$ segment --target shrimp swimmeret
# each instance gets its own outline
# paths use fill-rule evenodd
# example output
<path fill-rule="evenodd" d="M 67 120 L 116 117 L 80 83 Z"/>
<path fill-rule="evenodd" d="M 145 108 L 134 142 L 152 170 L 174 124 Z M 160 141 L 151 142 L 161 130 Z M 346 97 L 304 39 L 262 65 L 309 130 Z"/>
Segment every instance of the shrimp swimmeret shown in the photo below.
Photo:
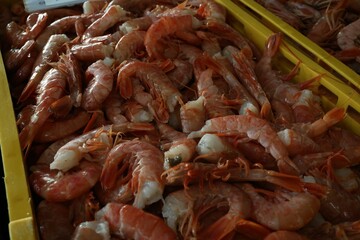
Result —
<path fill-rule="evenodd" d="M 285 146 L 278 136 L 276 131 L 271 126 L 268 121 L 265 120 L 252 115 L 230 115 L 228 116 L 220 117 L 207 120 L 204 126 L 199 131 L 195 131 L 189 134 L 188 137 L 193 138 L 200 137 L 207 133 L 218 133 L 227 136 L 240 135 L 257 141 L 276 159 L 278 168 L 281 172 L 297 174 L 299 170 L 289 157 L 288 152 Z"/>

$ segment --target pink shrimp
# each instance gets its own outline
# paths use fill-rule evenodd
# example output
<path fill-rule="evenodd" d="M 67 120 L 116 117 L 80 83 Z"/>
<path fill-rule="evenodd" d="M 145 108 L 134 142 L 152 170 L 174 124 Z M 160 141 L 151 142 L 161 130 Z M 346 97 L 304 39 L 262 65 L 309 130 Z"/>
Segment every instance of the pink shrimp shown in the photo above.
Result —
<path fill-rule="evenodd" d="M 174 69 L 166 73 L 169 78 L 177 89 L 181 89 L 185 87 L 192 80 L 193 76 L 193 68 L 192 64 L 187 61 L 186 61 L 179 59 L 175 59 L 174 58 L 173 63 L 175 67 Z"/>
<path fill-rule="evenodd" d="M 36 89 L 38 85 L 42 80 L 45 74 L 51 67 L 48 63 L 52 61 L 57 57 L 60 50 L 64 43 L 68 42 L 69 38 L 65 35 L 52 35 L 44 47 L 42 51 L 38 56 L 34 64 L 34 67 L 30 78 L 27 84 L 22 92 L 18 102 L 22 102 L 29 98 Z"/>
<path fill-rule="evenodd" d="M 197 19 L 190 15 L 184 15 L 180 16 L 165 16 L 161 18 L 152 24 L 148 30 L 146 34 L 144 43 L 148 54 L 150 58 L 155 59 L 161 59 L 165 57 L 165 49 L 161 40 L 170 35 L 173 35 L 180 32 L 187 33 L 185 32 L 190 32 L 199 27 L 201 24 Z"/>
<path fill-rule="evenodd" d="M 111 135 L 112 133 L 116 134 L 118 132 L 126 133 L 140 131 L 153 131 L 154 127 L 150 124 L 142 123 L 122 123 L 124 124 L 107 125 L 91 131 L 79 136 L 66 144 L 58 150 L 55 156 L 53 161 L 50 165 L 50 169 L 56 169 L 64 171 L 64 172 L 79 164 L 80 160 L 85 157 L 89 158 L 89 160 L 97 160 L 101 162 L 106 156 L 104 156 L 104 152 L 108 152 L 112 146 L 113 142 Z M 102 150 L 102 154 L 99 158 L 86 155 L 89 153 L 93 153 L 97 150 Z"/>
<path fill-rule="evenodd" d="M 204 96 L 200 96 L 199 98 L 193 101 L 188 101 L 183 105 L 180 108 L 180 116 L 182 131 L 185 133 L 189 133 L 193 131 L 199 130 L 204 124 L 205 122 L 206 114 L 204 104 L 205 99 Z"/>
<path fill-rule="evenodd" d="M 110 231 L 112 235 L 118 236 L 125 239 L 133 239 L 137 240 L 144 239 L 156 239 L 173 240 L 177 239 L 176 234 L 173 230 L 169 228 L 163 220 L 159 217 L 147 212 L 129 205 L 118 203 L 108 203 L 101 209 L 96 213 L 95 218 L 96 220 L 107 221 L 109 224 Z"/>
<path fill-rule="evenodd" d="M 51 69 L 45 74 L 44 78 L 40 83 L 38 91 L 39 95 L 38 94 L 37 100 L 36 107 L 32 116 L 29 124 L 20 132 L 19 137 L 20 142 L 23 149 L 24 149 L 31 145 L 32 142 L 36 135 L 40 130 L 43 125 L 46 121 L 52 114 L 48 109 L 52 103 L 60 98 L 65 94 L 64 90 L 66 86 L 66 80 L 64 75 L 59 71 L 55 69 Z"/>
<path fill-rule="evenodd" d="M 269 228 L 275 230 L 297 230 L 301 228 L 311 221 L 318 212 L 320 208 L 320 200 L 308 192 L 289 192 L 283 191 L 275 192 L 275 197 L 272 199 L 267 199 L 259 194 L 253 186 L 249 184 L 243 184 L 242 189 L 248 194 L 253 204 L 253 208 L 252 215 L 256 221 Z"/>
<path fill-rule="evenodd" d="M 35 136 L 34 141 L 42 143 L 47 142 L 52 142 L 63 138 L 69 135 L 74 133 L 78 130 L 84 127 L 90 119 L 90 115 L 85 111 L 79 111 L 64 119 L 53 121 L 49 121 L 45 122 L 41 129 L 41 131 Z"/>
<path fill-rule="evenodd" d="M 126 117 L 130 122 L 151 122 L 154 120 L 153 117 L 152 113 L 145 107 L 136 101 L 131 100 L 127 100 L 122 106 L 121 105 L 122 111 Z"/>
<path fill-rule="evenodd" d="M 37 194 L 43 198 L 48 201 L 61 202 L 71 200 L 76 198 L 89 191 L 97 182 L 100 176 L 101 172 L 101 167 L 96 163 L 92 163 L 85 161 L 81 161 L 78 167 L 76 167 L 66 173 L 56 170 L 51 170 L 47 164 L 39 164 L 32 166 L 31 171 L 29 178 L 30 184 L 33 189 Z"/>
<path fill-rule="evenodd" d="M 173 166 L 178 164 L 181 162 L 189 162 L 192 158 L 195 153 L 196 143 L 193 139 L 188 139 L 185 133 L 179 132 L 174 129 L 168 125 L 161 123 L 157 124 L 162 139 L 169 141 L 169 147 L 162 147 L 166 150 L 164 153 L 164 169 L 168 169 Z"/>
<path fill-rule="evenodd" d="M 203 17 L 208 19 L 209 18 L 213 18 L 223 22 L 225 22 L 226 18 L 226 9 L 221 5 L 216 2 L 216 1 L 211 0 L 209 1 L 200 1 L 201 3 L 196 13 Z"/>
<path fill-rule="evenodd" d="M 246 137 L 257 141 L 276 159 L 278 168 L 281 172 L 290 173 L 294 173 L 298 172 L 298 169 L 288 156 L 288 152 L 285 146 L 277 135 L 276 131 L 275 131 L 267 121 L 259 118 L 252 115 L 231 115 L 229 116 L 214 118 L 206 121 L 204 125 L 201 130 L 190 133 L 188 137 L 194 138 L 202 136 L 206 133 L 215 133 L 227 136 L 231 135 L 235 135 L 246 136 Z"/>
<path fill-rule="evenodd" d="M 84 38 L 86 38 L 98 36 L 102 35 L 106 30 L 113 26 L 117 23 L 127 18 L 126 15 L 127 12 L 118 5 L 114 5 L 109 7 L 108 7 L 100 18 L 94 21 L 86 30 L 83 35 Z"/>
<path fill-rule="evenodd" d="M 78 60 L 83 61 L 93 62 L 98 60 L 100 59 L 104 59 L 107 57 L 111 57 L 114 50 L 114 48 L 111 44 L 107 45 L 101 42 L 97 42 L 93 43 L 85 43 L 81 44 L 73 45 L 70 50 Z"/>
<path fill-rule="evenodd" d="M 133 90 L 132 77 L 139 78 L 141 82 L 145 85 L 155 101 L 155 103 L 160 104 L 160 106 L 154 106 L 154 103 L 150 103 L 157 114 L 153 115 L 163 122 L 168 122 L 168 113 L 163 115 L 164 109 L 166 113 L 168 111 L 173 112 L 176 105 L 181 96 L 180 92 L 177 90 L 163 71 L 154 65 L 150 63 L 141 62 L 137 61 L 131 61 L 123 66 L 119 71 L 117 79 L 117 86 L 119 87 L 121 96 L 125 98 L 125 99 L 130 98 L 133 94 Z M 141 71 L 137 70 L 141 69 Z"/>
<path fill-rule="evenodd" d="M 146 31 L 150 27 L 153 22 L 152 18 L 148 16 L 144 16 L 142 17 L 130 19 L 126 21 L 119 27 L 120 31 L 124 33 L 125 34 L 129 33 L 133 31 Z"/>
<path fill-rule="evenodd" d="M 106 7 L 106 1 L 88 0 L 84 2 L 82 6 L 83 8 L 83 13 L 86 14 L 92 14 L 100 12 Z"/>
<path fill-rule="evenodd" d="M 224 183 L 214 183 L 214 185 L 201 187 L 197 186 L 191 186 L 186 189 L 175 191 L 166 196 L 162 210 L 162 214 L 169 227 L 176 231 L 178 230 L 184 239 L 188 239 L 194 237 L 200 239 L 222 239 L 226 236 L 234 231 L 238 221 L 249 217 L 251 209 L 251 202 L 247 195 L 240 189 L 232 185 Z M 218 212 L 223 213 L 217 219 L 207 218 L 206 212 Z M 221 207 L 228 207 L 228 211 L 225 214 Z"/>
<path fill-rule="evenodd" d="M 74 240 L 93 239 L 97 239 L 102 240 L 111 239 L 110 231 L 108 222 L 104 220 L 105 221 L 85 221 L 80 223 L 76 228 L 73 234 L 71 239 Z"/>
<path fill-rule="evenodd" d="M 89 83 L 84 92 L 81 106 L 86 110 L 90 111 L 92 110 L 96 110 L 100 108 L 102 104 L 109 95 L 112 89 L 114 80 L 112 71 L 111 71 L 110 67 L 105 64 L 103 60 L 99 60 L 89 66 L 85 72 L 85 76 Z"/>
<path fill-rule="evenodd" d="M 103 106 L 106 117 L 110 120 L 110 122 L 114 124 L 118 124 L 128 122 L 127 118 L 123 115 L 122 110 L 123 99 L 121 97 L 118 93 L 118 92 L 113 89 L 113 90 L 104 102 Z"/>
<path fill-rule="evenodd" d="M 118 42 L 115 47 L 113 54 L 114 58 L 118 60 L 119 63 L 122 63 L 123 61 L 135 56 L 140 53 L 142 49 L 145 49 L 144 44 L 144 40 L 146 32 L 144 31 L 132 31 L 132 32 L 125 34 Z"/>
<path fill-rule="evenodd" d="M 47 42 L 49 38 L 53 35 L 63 34 L 70 30 L 75 24 L 75 22 L 80 18 L 79 14 L 78 16 L 68 16 L 58 19 L 47 26 L 43 32 L 38 36 L 36 40 L 37 48 L 39 50 L 43 49 Z"/>
<path fill-rule="evenodd" d="M 35 40 L 45 27 L 47 23 L 47 19 L 48 17 L 47 13 L 33 13 L 28 16 L 29 19 L 31 17 L 36 19 L 35 23 L 31 24 L 27 24 L 26 29 L 24 30 L 16 23 L 15 22 L 11 22 L 7 25 L 6 29 L 6 33 L 9 40 L 12 46 L 16 48 L 23 46 L 28 40 Z"/>
<path fill-rule="evenodd" d="M 357 51 L 357 61 L 360 62 L 360 47 L 358 41 L 359 37 L 360 25 L 360 19 L 357 20 L 344 27 L 338 32 L 337 37 L 337 43 L 340 48 L 344 51 L 348 51 L 349 50 L 352 52 Z"/>
<path fill-rule="evenodd" d="M 9 50 L 10 51 L 6 53 L 5 58 L 5 65 L 8 71 L 11 71 L 16 70 L 26 61 L 27 57 L 34 48 L 35 46 L 35 41 L 33 40 L 29 40 L 24 43 L 24 45 L 19 49 L 17 49 L 13 48 Z"/>
<path fill-rule="evenodd" d="M 224 49 L 226 56 L 231 62 L 240 80 L 243 84 L 257 101 L 261 106 L 260 115 L 268 119 L 272 119 L 273 118 L 271 110 L 271 106 L 270 102 L 260 84 L 255 73 L 254 64 L 248 60 L 242 52 L 230 46 Z"/>
<path fill-rule="evenodd" d="M 124 142 L 117 145 L 110 151 L 104 165 L 100 181 L 105 190 L 111 190 L 117 183 L 119 181 L 123 183 L 120 191 L 117 191 L 118 195 L 126 195 L 130 192 L 134 197 L 134 201 L 133 205 L 138 208 L 142 208 L 161 199 L 164 188 L 164 184 L 162 181 L 160 176 L 163 170 L 163 166 L 164 158 L 162 152 L 156 147 L 146 142 L 134 139 L 130 141 Z"/>

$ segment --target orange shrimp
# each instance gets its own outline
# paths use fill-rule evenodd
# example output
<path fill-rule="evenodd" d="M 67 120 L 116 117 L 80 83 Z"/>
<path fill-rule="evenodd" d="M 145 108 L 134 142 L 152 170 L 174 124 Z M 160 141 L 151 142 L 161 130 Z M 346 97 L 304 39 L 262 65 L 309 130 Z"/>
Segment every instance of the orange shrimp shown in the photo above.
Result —
<path fill-rule="evenodd" d="M 64 173 L 58 170 L 51 170 L 47 164 L 37 164 L 31 167 L 31 172 L 29 179 L 30 185 L 36 193 L 47 201 L 60 202 L 71 200 L 76 198 L 87 192 L 97 183 L 101 173 L 101 167 L 97 163 L 93 163 L 85 161 L 81 161 L 78 167 L 76 167 L 69 171 Z"/>
<path fill-rule="evenodd" d="M 164 184 L 162 181 L 160 176 L 163 170 L 163 166 L 164 158 L 162 152 L 158 148 L 147 142 L 134 139 L 134 140 L 124 142 L 119 144 L 112 148 L 107 157 L 101 174 L 100 182 L 105 190 L 110 190 L 117 185 L 117 181 L 123 182 L 122 190 L 117 191 L 118 195 L 124 195 L 130 193 L 135 196 L 133 205 L 138 208 L 142 208 L 161 199 L 164 188 Z"/>
<path fill-rule="evenodd" d="M 66 144 L 59 149 L 54 157 L 54 159 L 50 166 L 51 169 L 58 169 L 64 171 L 64 172 L 79 164 L 82 158 L 86 157 L 90 160 L 97 160 L 101 162 L 107 155 L 102 154 L 98 160 L 95 155 L 95 159 L 90 156 L 87 156 L 88 153 L 93 152 L 97 150 L 102 150 L 102 153 L 109 151 L 113 143 L 111 136 L 112 133 L 120 132 L 124 133 L 140 131 L 152 131 L 155 129 L 152 125 L 144 123 L 122 123 L 124 124 L 107 125 L 91 131 L 79 136 Z"/>
<path fill-rule="evenodd" d="M 19 135 L 19 139 L 22 147 L 24 149 L 30 146 L 37 133 L 39 132 L 46 121 L 52 114 L 49 110 L 51 104 L 60 98 L 65 94 L 66 81 L 66 77 L 59 71 L 55 69 L 51 69 L 45 74 L 44 78 L 40 83 L 38 90 L 39 95 L 38 95 L 34 112 L 30 120 L 30 123 L 22 129 Z"/>
<path fill-rule="evenodd" d="M 93 239 L 111 239 L 110 231 L 108 222 L 104 220 L 102 221 L 97 221 L 93 220 L 95 221 L 85 221 L 80 223 L 76 228 L 71 238 L 72 240 Z"/>
<path fill-rule="evenodd" d="M 81 61 L 93 62 L 101 59 L 105 59 L 106 57 L 110 58 L 112 55 L 114 51 L 114 47 L 110 44 L 107 45 L 101 42 L 96 42 L 94 43 L 85 43 L 73 45 L 70 49 L 71 53 L 73 53 L 76 58 Z"/>
<path fill-rule="evenodd" d="M 82 128 L 87 124 L 90 119 L 90 115 L 85 111 L 79 111 L 64 119 L 53 121 L 48 121 L 44 123 L 42 127 L 40 132 L 35 136 L 34 140 L 41 143 L 50 142 L 56 141 L 76 132 L 78 130 Z"/>
<path fill-rule="evenodd" d="M 150 27 L 153 22 L 152 18 L 148 16 L 144 16 L 142 17 L 141 17 L 130 19 L 121 24 L 119 28 L 121 32 L 122 32 L 125 34 L 138 30 L 139 31 L 146 31 Z"/>
<path fill-rule="evenodd" d="M 161 18 L 152 24 L 148 30 L 145 37 L 144 43 L 148 54 L 150 58 L 155 59 L 161 59 L 165 58 L 165 48 L 161 40 L 169 36 L 169 35 L 173 35 L 177 33 L 184 32 L 182 33 L 190 32 L 197 28 L 201 25 L 200 21 L 190 15 L 183 15 L 181 16 L 165 16 Z"/>
<path fill-rule="evenodd" d="M 186 189 L 173 192 L 166 196 L 162 210 L 162 214 L 168 226 L 177 232 L 177 229 L 185 240 L 193 237 L 199 239 L 221 239 L 235 231 L 237 222 L 250 216 L 251 206 L 251 202 L 247 195 L 240 189 L 232 185 L 224 183 L 214 183 L 214 185 L 201 187 L 197 186 L 191 186 Z M 209 212 L 213 213 L 216 212 L 223 213 L 218 218 L 214 219 L 207 217 Z M 225 213 L 223 207 L 229 207 Z"/>
<path fill-rule="evenodd" d="M 204 104 L 205 100 L 204 96 L 200 96 L 198 99 L 192 101 L 188 101 L 180 107 L 180 116 L 182 131 L 185 133 L 189 133 L 193 131 L 199 130 L 204 124 L 206 118 Z"/>
<path fill-rule="evenodd" d="M 34 64 L 34 67 L 30 78 L 27 84 L 23 90 L 19 99 L 19 102 L 22 102 L 29 98 L 36 89 L 38 85 L 42 80 L 45 74 L 51 67 L 48 63 L 56 59 L 59 52 L 64 43 L 71 41 L 66 35 L 59 34 L 61 35 L 52 35 L 48 40 L 42 51 L 38 56 Z"/>
<path fill-rule="evenodd" d="M 223 22 L 225 22 L 226 18 L 226 10 L 223 6 L 212 0 L 207 0 L 209 1 L 200 1 L 201 3 L 197 11 L 197 15 L 198 14 L 202 17 L 209 19 L 209 18 L 213 18 Z"/>
<path fill-rule="evenodd" d="M 337 36 L 337 43 L 340 48 L 344 51 L 357 52 L 356 54 L 357 58 L 356 58 L 359 63 L 360 61 L 360 51 L 359 40 L 360 23 L 360 19 L 359 19 L 355 21 L 342 28 L 338 33 Z"/>
<path fill-rule="evenodd" d="M 167 111 L 173 112 L 176 105 L 181 97 L 180 92 L 176 89 L 167 76 L 162 70 L 158 68 L 154 65 L 150 63 L 143 62 L 137 61 L 131 61 L 123 66 L 119 71 L 117 79 L 117 86 L 119 87 L 121 96 L 126 99 L 130 98 L 133 94 L 133 88 L 132 77 L 139 78 L 145 87 L 146 86 L 151 95 L 156 102 L 150 103 L 151 104 L 155 112 L 154 116 L 161 122 L 167 122 L 169 116 Z M 167 114 L 163 114 L 164 110 Z M 160 104 L 160 106 L 156 105 Z"/>
<path fill-rule="evenodd" d="M 179 59 L 174 59 L 173 62 L 175 68 L 170 71 L 166 73 L 169 78 L 173 83 L 176 88 L 181 90 L 182 89 L 193 79 L 193 67 L 191 63 L 190 62 Z"/>
<path fill-rule="evenodd" d="M 267 121 L 252 115 L 231 115 L 229 116 L 215 118 L 207 120 L 201 130 L 190 133 L 188 137 L 193 138 L 200 137 L 207 133 L 215 133 L 227 136 L 240 135 L 257 141 L 274 157 L 277 162 L 277 165 L 280 171 L 286 173 L 297 173 L 298 171 L 296 166 L 289 157 L 287 149 L 278 136 L 276 132 Z"/>
<path fill-rule="evenodd" d="M 144 239 L 156 239 L 173 240 L 177 239 L 176 234 L 173 230 L 169 228 L 163 220 L 159 217 L 147 212 L 129 205 L 118 203 L 108 203 L 101 209 L 96 213 L 95 218 L 96 220 L 107 221 L 109 224 L 110 231 L 112 235 L 118 236 L 125 239 L 133 239 L 137 240 Z"/>
<path fill-rule="evenodd" d="M 136 101 L 132 100 L 127 100 L 121 107 L 122 111 L 126 117 L 130 122 L 151 122 L 155 119 L 152 118 L 154 118 L 151 112 L 145 107 L 140 104 Z"/>
<path fill-rule="evenodd" d="M 126 13 L 127 13 L 123 8 L 118 5 L 114 5 L 109 7 L 108 7 L 99 19 L 95 20 L 85 31 L 83 35 L 83 38 L 87 39 L 86 38 L 98 36 L 102 35 L 106 30 L 113 26 L 117 23 L 126 19 L 127 19 Z"/>
<path fill-rule="evenodd" d="M 34 23 L 26 22 L 28 23 L 25 30 L 24 30 L 16 23 L 14 21 L 9 23 L 6 27 L 6 34 L 9 41 L 12 46 L 16 48 L 21 47 L 29 40 L 35 40 L 38 36 L 43 30 L 46 26 L 48 17 L 47 13 L 33 13 L 28 16 L 28 20 L 30 18 L 36 19 Z"/>
<path fill-rule="evenodd" d="M 90 111 L 100 109 L 101 105 L 109 95 L 113 87 L 114 77 L 113 79 L 113 74 L 109 66 L 102 60 L 99 60 L 94 63 L 90 65 L 87 69 L 85 73 L 85 77 L 89 83 L 84 92 L 82 99 L 82 103 L 81 105 L 85 110 Z"/>
<path fill-rule="evenodd" d="M 128 122 L 128 119 L 123 115 L 122 110 L 123 99 L 121 97 L 118 92 L 113 89 L 109 96 L 107 98 L 104 102 L 103 106 L 105 114 L 107 118 L 110 122 L 114 124 L 118 124 Z"/>
<path fill-rule="evenodd" d="M 264 197 L 250 184 L 245 184 L 241 187 L 249 196 L 253 204 L 253 208 L 252 215 L 257 222 L 274 230 L 297 230 L 301 228 L 311 221 L 318 212 L 320 208 L 320 200 L 308 192 L 288 192 L 284 191 L 274 192 L 275 196 L 271 200 Z"/>
<path fill-rule="evenodd" d="M 88 0 L 84 2 L 82 6 L 84 15 L 85 14 L 92 14 L 100 12 L 102 12 L 106 6 L 107 3 L 102 1 L 98 1 Z"/>
<path fill-rule="evenodd" d="M 124 62 L 123 61 L 135 56 L 141 52 L 141 50 L 145 49 L 144 42 L 144 40 L 146 32 L 144 31 L 132 31 L 132 32 L 125 34 L 117 43 L 114 50 L 113 55 L 116 60 L 120 63 Z"/>
<path fill-rule="evenodd" d="M 266 236 L 264 240 L 286 240 L 290 239 L 295 240 L 308 240 L 308 238 L 299 234 L 300 233 L 289 231 L 281 230 L 279 231 L 273 232 Z"/>

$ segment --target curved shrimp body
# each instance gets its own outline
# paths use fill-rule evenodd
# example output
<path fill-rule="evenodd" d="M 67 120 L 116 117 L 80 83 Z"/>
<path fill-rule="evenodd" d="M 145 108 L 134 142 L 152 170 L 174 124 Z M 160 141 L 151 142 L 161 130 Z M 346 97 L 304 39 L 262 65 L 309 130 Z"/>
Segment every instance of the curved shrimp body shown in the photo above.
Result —
<path fill-rule="evenodd" d="M 117 82 L 118 88 L 119 86 L 121 96 L 125 98 L 130 98 L 133 94 L 133 90 L 132 77 L 139 78 L 142 83 L 148 88 L 154 100 L 160 103 L 160 108 L 153 107 L 159 117 L 162 115 L 161 111 L 168 111 L 173 112 L 176 105 L 181 96 L 180 92 L 176 89 L 164 72 L 160 69 L 156 67 L 152 64 L 143 62 L 133 61 L 123 66 L 119 71 Z M 163 122 L 167 122 L 168 116 L 163 119 L 158 119 Z"/>
<path fill-rule="evenodd" d="M 160 239 L 173 240 L 177 239 L 176 234 L 173 230 L 169 228 L 163 220 L 159 217 L 129 205 L 118 203 L 109 203 L 98 211 L 95 215 L 95 220 L 108 221 L 111 234 L 118 236 L 124 239 L 133 239 L 137 240 L 144 239 Z"/>
<path fill-rule="evenodd" d="M 185 102 L 187 103 L 183 105 L 180 108 L 180 116 L 182 131 L 185 133 L 189 133 L 193 131 L 199 130 L 204 124 L 206 116 L 206 114 L 204 106 L 204 100 L 205 100 L 203 96 L 201 96 L 197 99 L 192 101 Z"/>
<path fill-rule="evenodd" d="M 276 193 L 275 199 L 269 200 L 262 196 L 249 184 L 245 184 L 241 187 L 249 196 L 253 204 L 253 210 L 252 214 L 256 221 L 274 230 L 297 230 L 301 228 L 311 221 L 320 209 L 320 200 L 308 192 L 282 192 Z"/>
<path fill-rule="evenodd" d="M 337 36 L 337 42 L 339 47 L 343 50 L 349 50 L 360 49 L 360 33 L 359 35 L 360 29 L 360 19 L 359 19 L 355 21 L 342 28 L 338 33 Z M 360 62 L 360 56 L 358 58 Z"/>
<path fill-rule="evenodd" d="M 146 31 L 150 27 L 153 22 L 152 18 L 148 16 L 144 16 L 138 18 L 130 19 L 121 24 L 119 28 L 122 33 L 126 34 L 136 30 L 142 31 Z"/>
<path fill-rule="evenodd" d="M 191 138 L 200 137 L 207 133 L 215 133 L 227 136 L 231 136 L 235 135 L 240 136 L 244 136 L 257 141 L 276 159 L 280 172 L 291 173 L 298 172 L 297 168 L 288 155 L 288 151 L 276 132 L 267 121 L 251 115 L 231 115 L 223 117 L 215 118 L 206 121 L 204 126 L 198 131 L 192 132 L 187 136 Z"/>
<path fill-rule="evenodd" d="M 107 221 L 103 220 L 104 221 L 85 221 L 80 223 L 76 228 L 73 234 L 72 233 L 72 238 L 73 240 L 86 239 L 102 239 L 104 240 L 111 239 L 109 225 Z"/>
<path fill-rule="evenodd" d="M 146 34 L 144 42 L 147 52 L 150 58 L 155 59 L 161 59 L 165 58 L 166 53 L 163 45 L 162 45 L 160 40 L 171 35 L 178 33 L 190 32 L 199 27 L 200 27 L 201 23 L 197 19 L 190 15 L 183 15 L 181 16 L 166 16 L 162 17 L 151 25 Z"/>
<path fill-rule="evenodd" d="M 38 85 L 41 81 L 45 74 L 51 67 L 47 64 L 54 60 L 58 55 L 59 50 L 60 50 L 64 43 L 71 41 L 66 35 L 59 34 L 61 35 L 52 35 L 47 42 L 42 51 L 38 56 L 34 64 L 35 68 L 33 70 L 30 78 L 19 99 L 19 103 L 29 98 L 36 89 Z"/>
<path fill-rule="evenodd" d="M 82 106 L 85 110 L 89 111 L 96 110 L 100 108 L 102 104 L 109 95 L 113 87 L 114 80 L 112 71 L 111 71 L 110 67 L 105 64 L 103 60 L 99 60 L 89 66 L 85 73 L 85 77 L 88 79 L 91 78 L 89 83 L 84 92 L 82 102 Z"/>
<path fill-rule="evenodd" d="M 103 105 L 106 117 L 110 120 L 111 123 L 115 124 L 119 124 L 123 123 L 128 122 L 128 119 L 122 114 L 122 110 L 123 100 L 116 90 L 114 88 L 112 91 L 105 101 Z"/>
<path fill-rule="evenodd" d="M 30 184 L 36 193 L 43 198 L 48 201 L 61 202 L 71 200 L 76 198 L 89 191 L 97 182 L 100 176 L 101 171 L 101 167 L 96 163 L 91 163 L 86 161 L 82 161 L 79 166 L 78 169 L 74 169 L 66 173 L 63 173 L 57 170 L 51 170 L 48 165 L 44 165 L 40 164 L 32 167 L 32 172 L 29 178 Z"/>
<path fill-rule="evenodd" d="M 83 61 L 93 62 L 98 60 L 100 59 L 104 59 L 107 57 L 111 57 L 114 50 L 114 48 L 111 44 L 107 45 L 101 42 L 96 42 L 94 43 L 86 43 L 75 45 L 72 46 L 70 50 L 75 56 L 78 60 Z"/>
<path fill-rule="evenodd" d="M 55 69 L 51 69 L 45 74 L 44 78 L 40 83 L 38 91 L 39 93 L 37 100 L 36 106 L 33 114 L 28 125 L 20 132 L 19 137 L 21 145 L 23 149 L 30 145 L 38 132 L 46 121 L 52 114 L 49 110 L 52 103 L 53 103 L 64 95 L 66 95 L 64 91 L 66 87 L 66 77 L 59 71 Z"/>
<path fill-rule="evenodd" d="M 164 169 L 168 169 L 172 166 L 179 164 L 181 162 L 189 162 L 192 158 L 196 151 L 195 150 L 196 146 L 196 142 L 192 139 L 187 138 L 186 134 L 177 131 L 168 125 L 161 123 L 157 124 L 160 133 L 163 138 L 171 141 L 170 146 L 164 153 Z"/>
<path fill-rule="evenodd" d="M 231 233 L 235 230 L 236 225 L 239 220 L 249 217 L 251 209 L 251 202 L 247 195 L 240 189 L 232 185 L 224 183 L 214 183 L 214 185 L 201 187 L 197 186 L 191 186 L 185 190 L 179 190 L 171 193 L 165 198 L 165 202 L 162 209 L 162 214 L 168 224 L 171 228 L 180 232 L 184 239 L 188 239 L 192 237 L 199 239 L 222 239 L 227 235 Z M 229 208 L 227 212 L 213 222 L 207 222 L 205 216 L 207 211 L 217 211 L 218 206 L 228 206 Z"/>
<path fill-rule="evenodd" d="M 7 69 L 7 70 L 12 71 L 17 69 L 26 61 L 27 57 L 34 48 L 35 46 L 35 41 L 33 40 L 28 40 L 22 45 L 20 49 L 15 49 L 13 48 L 9 50 L 10 51 L 6 53 L 5 58 L 5 65 Z"/>
<path fill-rule="evenodd" d="M 93 22 L 85 31 L 83 35 L 84 38 L 86 38 L 98 36 L 102 35 L 106 30 L 113 26 L 120 21 L 126 19 L 126 11 L 118 5 L 114 5 L 107 8 L 102 16 L 98 19 Z"/>
<path fill-rule="evenodd" d="M 48 17 L 48 13 L 33 13 L 28 16 L 28 18 L 36 19 L 35 21 L 30 24 L 27 21 L 27 25 L 25 30 L 23 30 L 14 22 L 9 23 L 6 28 L 6 33 L 12 46 L 17 48 L 23 46 L 26 41 L 31 40 L 35 40 L 38 36 L 43 30 L 46 26 Z"/>
<path fill-rule="evenodd" d="M 131 31 L 131 32 L 124 35 L 117 43 L 114 50 L 113 55 L 115 59 L 121 63 L 125 60 L 130 58 L 139 54 L 142 49 L 145 49 L 144 45 L 144 41 L 146 32 L 144 31 Z"/>
<path fill-rule="evenodd" d="M 277 231 L 273 232 L 266 236 L 264 240 L 286 240 L 290 239 L 295 240 L 308 240 L 308 238 L 299 234 L 299 233 L 291 231 L 279 230 L 281 231 Z"/>
<path fill-rule="evenodd" d="M 156 147 L 146 142 L 138 140 L 133 140 L 118 144 L 113 148 L 112 148 L 107 157 L 101 175 L 100 182 L 105 190 L 111 190 L 115 185 L 118 180 L 125 182 L 124 185 L 125 193 L 130 190 L 135 197 L 133 205 L 138 208 L 142 208 L 161 199 L 164 188 L 164 184 L 161 179 L 161 174 L 163 170 L 163 166 L 164 158 L 162 152 Z M 129 177 L 130 179 L 126 184 L 126 182 Z"/>

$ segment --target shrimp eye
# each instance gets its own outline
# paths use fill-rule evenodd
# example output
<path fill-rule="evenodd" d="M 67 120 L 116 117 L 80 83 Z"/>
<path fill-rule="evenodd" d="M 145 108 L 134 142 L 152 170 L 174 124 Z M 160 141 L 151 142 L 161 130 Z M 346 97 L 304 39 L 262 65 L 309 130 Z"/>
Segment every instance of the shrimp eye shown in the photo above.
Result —
<path fill-rule="evenodd" d="M 166 161 L 168 161 L 170 166 L 172 167 L 177 165 L 182 162 L 182 157 L 179 155 L 176 156 L 172 158 L 167 158 Z"/>

